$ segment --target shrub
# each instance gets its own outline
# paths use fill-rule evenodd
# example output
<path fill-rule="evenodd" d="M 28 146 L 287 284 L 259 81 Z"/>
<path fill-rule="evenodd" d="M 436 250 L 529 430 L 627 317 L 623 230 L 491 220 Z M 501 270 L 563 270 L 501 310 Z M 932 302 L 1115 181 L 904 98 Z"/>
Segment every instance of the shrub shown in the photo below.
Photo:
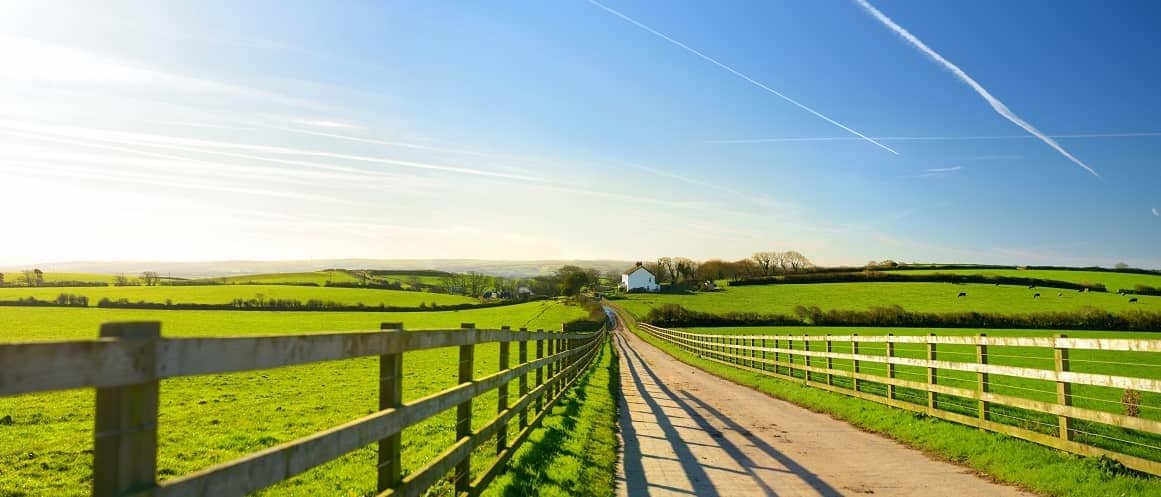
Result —
<path fill-rule="evenodd" d="M 1139 391 L 1132 389 L 1126 389 L 1122 395 L 1121 402 L 1125 415 L 1132 417 L 1138 417 L 1140 413 L 1141 394 Z"/>

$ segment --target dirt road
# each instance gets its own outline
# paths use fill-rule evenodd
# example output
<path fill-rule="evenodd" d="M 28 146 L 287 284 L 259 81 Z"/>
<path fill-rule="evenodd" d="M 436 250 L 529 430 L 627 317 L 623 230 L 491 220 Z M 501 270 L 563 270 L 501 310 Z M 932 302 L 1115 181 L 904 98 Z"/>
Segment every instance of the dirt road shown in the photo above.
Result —
<path fill-rule="evenodd" d="M 621 358 L 621 420 L 622 453 L 618 472 L 618 496 L 641 497 L 689 496 L 730 497 L 757 496 L 801 496 L 998 497 L 1033 496 L 1020 490 L 987 481 L 962 467 L 932 459 L 920 452 L 883 437 L 858 430 L 849 425 L 721 379 L 680 362 L 625 330 L 616 332 L 615 338 Z"/>

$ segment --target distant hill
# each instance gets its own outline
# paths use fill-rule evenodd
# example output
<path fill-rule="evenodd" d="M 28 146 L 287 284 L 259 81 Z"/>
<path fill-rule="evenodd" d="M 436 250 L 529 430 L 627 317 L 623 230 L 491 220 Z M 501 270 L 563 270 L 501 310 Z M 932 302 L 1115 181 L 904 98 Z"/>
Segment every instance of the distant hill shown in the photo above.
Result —
<path fill-rule="evenodd" d="M 550 274 L 555 269 L 567 264 L 596 268 L 602 271 L 624 269 L 633 264 L 629 261 L 603 260 L 556 260 L 510 261 L 462 259 L 321 259 L 317 260 L 275 261 L 248 261 L 244 260 L 191 262 L 163 261 L 80 261 L 47 263 L 18 267 L 0 268 L 5 271 L 17 271 L 33 266 L 47 272 L 92 273 L 137 275 L 143 271 L 155 271 L 164 276 L 194 278 L 269 273 L 309 272 L 334 268 L 384 270 L 430 270 L 456 272 L 475 271 L 492 275 L 510 277 L 527 277 Z"/>

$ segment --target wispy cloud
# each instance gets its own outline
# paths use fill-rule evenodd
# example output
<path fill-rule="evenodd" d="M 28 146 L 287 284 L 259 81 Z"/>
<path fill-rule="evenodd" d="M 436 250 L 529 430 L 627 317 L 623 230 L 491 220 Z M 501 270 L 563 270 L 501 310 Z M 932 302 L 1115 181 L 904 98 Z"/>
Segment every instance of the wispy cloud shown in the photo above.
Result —
<path fill-rule="evenodd" d="M 951 141 L 984 140 L 1033 139 L 1039 139 L 1039 136 L 1031 135 L 970 135 L 966 136 L 897 136 L 871 137 L 877 141 Z M 705 143 L 718 144 L 747 144 L 797 142 L 855 141 L 862 139 L 848 136 L 833 136 L 829 137 L 791 137 L 769 138 L 731 139 L 705 140 Z M 1161 132 L 1126 132 L 1122 133 L 1090 133 L 1045 135 L 1050 138 L 1120 138 L 1147 137 L 1161 137 Z"/>
<path fill-rule="evenodd" d="M 1157 207 L 1153 207 L 1152 209 L 1152 213 L 1154 216 L 1161 217 L 1161 213 Z"/>
<path fill-rule="evenodd" d="M 875 145 L 894 154 L 899 155 L 895 150 L 843 124 L 836 121 L 784 94 L 723 63 L 685 44 L 595 0 L 587 0 L 591 4 L 632 24 L 694 55 L 721 68 L 755 86 L 784 100 L 804 110 L 821 119 L 846 131 L 859 138 Z"/>
<path fill-rule="evenodd" d="M 1002 102 L 996 98 L 981 85 L 960 68 L 946 59 L 873 6 L 866 0 L 856 0 L 866 11 L 913 46 L 940 64 L 973 89 L 1000 115 L 1038 138 L 1068 159 L 1089 172 L 1099 178 L 1099 174 L 1092 168 L 1060 146 L 1055 140 L 1041 132 L 1035 127 L 1015 114 Z"/>
<path fill-rule="evenodd" d="M 298 125 L 321 128 L 340 129 L 350 129 L 359 128 L 356 125 L 345 122 L 330 120 L 320 120 L 298 119 L 293 121 L 294 124 Z"/>
<path fill-rule="evenodd" d="M 936 168 L 931 168 L 923 170 L 928 173 L 937 173 L 952 172 L 961 170 L 963 168 L 960 166 L 950 166 L 952 167 Z"/>

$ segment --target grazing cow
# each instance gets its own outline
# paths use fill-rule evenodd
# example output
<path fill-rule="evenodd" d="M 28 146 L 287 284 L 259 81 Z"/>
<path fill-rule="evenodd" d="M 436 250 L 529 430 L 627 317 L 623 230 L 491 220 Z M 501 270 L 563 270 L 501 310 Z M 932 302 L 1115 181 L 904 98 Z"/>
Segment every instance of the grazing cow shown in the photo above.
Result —
<path fill-rule="evenodd" d="M 1062 292 L 1058 292 L 1058 297 L 1062 297 L 1063 293 L 1062 295 Z"/>
<path fill-rule="evenodd" d="M 1035 285 L 1031 285 L 1027 288 L 1031 289 L 1035 289 L 1036 287 Z"/>
<path fill-rule="evenodd" d="M 1033 297 L 1034 298 L 1038 298 L 1042 295 L 1039 293 L 1035 293 Z"/>
<path fill-rule="evenodd" d="M 1131 303 L 1136 303 L 1138 302 L 1138 298 L 1134 297 L 1132 298 L 1130 298 L 1128 302 Z"/>
<path fill-rule="evenodd" d="M 958 295 L 958 297 L 966 297 L 967 295 L 967 293 L 965 292 L 960 292 Z"/>
<path fill-rule="evenodd" d="M 1118 293 L 1119 296 L 1124 296 L 1125 294 L 1126 293 L 1122 290 L 1118 291 Z"/>

